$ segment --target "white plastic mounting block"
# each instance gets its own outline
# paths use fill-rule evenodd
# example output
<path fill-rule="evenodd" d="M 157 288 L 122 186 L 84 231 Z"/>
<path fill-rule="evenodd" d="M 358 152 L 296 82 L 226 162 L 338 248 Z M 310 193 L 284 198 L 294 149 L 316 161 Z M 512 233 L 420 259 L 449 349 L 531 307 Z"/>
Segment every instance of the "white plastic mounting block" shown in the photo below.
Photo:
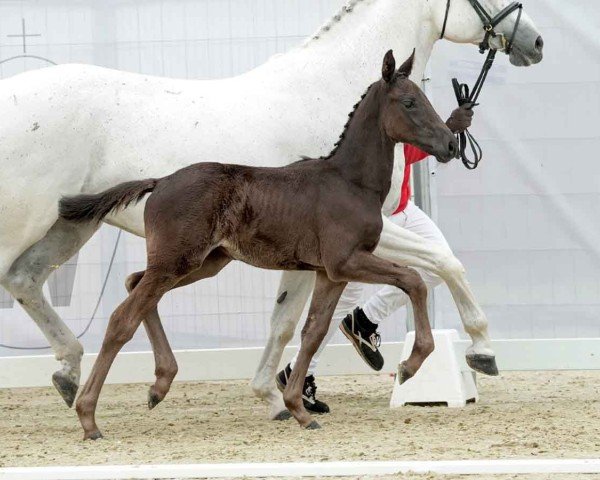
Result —
<path fill-rule="evenodd" d="M 456 330 L 441 330 L 432 330 L 436 349 L 425 361 L 417 373 L 410 379 L 400 385 L 397 377 L 390 402 L 390 408 L 400 407 L 407 404 L 424 403 L 445 403 L 450 407 L 456 408 L 465 406 L 467 402 L 478 401 L 478 395 L 474 372 L 469 369 L 462 371 L 456 355 L 455 342 L 460 341 Z M 409 357 L 415 338 L 414 332 L 408 332 L 403 349 L 401 362 Z"/>

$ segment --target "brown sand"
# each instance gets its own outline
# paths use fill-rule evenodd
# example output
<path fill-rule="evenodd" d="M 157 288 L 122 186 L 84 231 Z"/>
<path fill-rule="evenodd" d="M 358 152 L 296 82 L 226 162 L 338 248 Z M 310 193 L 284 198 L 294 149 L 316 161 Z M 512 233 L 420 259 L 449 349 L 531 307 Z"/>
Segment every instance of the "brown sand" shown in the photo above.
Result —
<path fill-rule="evenodd" d="M 595 458 L 600 456 L 600 372 L 523 372 L 503 374 L 496 378 L 479 377 L 480 403 L 461 409 L 410 406 L 395 410 L 387 408 L 393 379 L 385 375 L 319 378 L 319 397 L 330 404 L 334 413 L 319 418 L 322 430 L 304 432 L 294 421 L 274 422 L 265 419 L 266 409 L 252 394 L 247 382 L 175 383 L 167 399 L 152 412 L 146 409 L 146 385 L 106 386 L 100 399 L 97 420 L 106 438 L 97 442 L 81 441 L 82 433 L 74 410 L 68 410 L 52 388 L 0 390 L 0 466 L 23 466 L 151 463 L 256 462 L 363 460 L 489 459 L 496 458 Z M 434 474 L 394 478 L 438 479 Z M 545 476 L 522 476 L 537 480 Z M 499 480 L 515 476 L 493 477 Z"/>

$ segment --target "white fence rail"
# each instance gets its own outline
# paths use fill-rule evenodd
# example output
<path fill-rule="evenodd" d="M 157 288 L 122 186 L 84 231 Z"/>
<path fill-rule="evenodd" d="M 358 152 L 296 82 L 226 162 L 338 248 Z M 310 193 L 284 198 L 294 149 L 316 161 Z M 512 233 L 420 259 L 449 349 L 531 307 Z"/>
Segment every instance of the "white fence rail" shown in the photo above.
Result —
<path fill-rule="evenodd" d="M 444 475 L 450 474 L 457 475 L 534 474 L 587 474 L 600 473 L 600 459 L 543 459 L 460 460 L 454 461 L 391 461 L 288 463 L 255 463 L 168 465 L 130 465 L 24 468 L 0 468 L 0 480 L 37 480 L 41 478 L 48 480 L 114 480 L 145 479 L 152 480 L 165 479 L 230 478 L 301 477 L 346 477 L 434 473 Z"/>
<path fill-rule="evenodd" d="M 499 367 L 502 371 L 517 370 L 573 370 L 600 369 L 600 338 L 589 339 L 497 340 L 493 342 Z M 263 348 L 233 348 L 229 349 L 186 350 L 174 351 L 179 365 L 178 381 L 248 379 L 252 377 L 262 353 Z M 51 385 L 51 376 L 56 367 L 52 356 L 24 356 L 20 357 L 0 357 L 0 388 L 39 387 Z M 119 355 L 107 379 L 107 383 L 127 383 L 154 382 L 154 359 L 151 352 L 127 352 Z M 350 345 L 332 345 L 325 350 L 320 362 L 319 375 L 373 374 Z M 384 372 L 394 372 L 402 351 L 402 342 L 383 343 L 381 350 L 387 361 Z M 96 354 L 85 354 L 82 365 L 82 376 L 86 379 L 96 358 Z M 455 350 L 464 367 L 464 352 L 470 342 L 461 341 Z M 294 347 L 287 347 L 284 353 L 283 362 L 288 362 L 294 354 Z"/>

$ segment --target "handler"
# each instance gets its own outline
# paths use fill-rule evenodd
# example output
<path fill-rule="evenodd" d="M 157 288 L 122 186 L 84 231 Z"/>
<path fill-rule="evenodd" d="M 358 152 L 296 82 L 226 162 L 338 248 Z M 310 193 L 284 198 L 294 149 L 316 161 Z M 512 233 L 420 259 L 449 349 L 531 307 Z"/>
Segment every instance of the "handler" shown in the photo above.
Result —
<path fill-rule="evenodd" d="M 394 287 L 388 286 L 383 287 L 366 302 L 362 307 L 358 306 L 362 293 L 363 283 L 350 283 L 346 287 L 333 316 L 329 330 L 320 347 L 313 357 L 304 383 L 303 398 L 305 408 L 314 413 L 329 413 L 329 406 L 316 398 L 316 385 L 314 375 L 320 355 L 339 327 L 366 363 L 377 372 L 383 368 L 384 360 L 379 350 L 381 338 L 377 330 L 379 323 L 398 309 L 408 303 L 409 297 L 402 291 Z M 449 248 L 445 237 L 429 216 L 410 200 L 411 193 L 410 184 L 411 165 L 426 158 L 428 154 L 411 145 L 404 144 L 405 168 L 398 207 L 389 218 L 393 223 L 418 235 L 429 241 Z M 473 109 L 462 106 L 454 110 L 446 123 L 452 132 L 461 133 L 470 127 L 473 115 Z M 276 381 L 279 389 L 283 391 L 290 376 L 298 354 L 298 352 L 289 365 L 277 374 Z M 423 270 L 417 269 L 430 290 L 443 282 L 440 277 Z"/>

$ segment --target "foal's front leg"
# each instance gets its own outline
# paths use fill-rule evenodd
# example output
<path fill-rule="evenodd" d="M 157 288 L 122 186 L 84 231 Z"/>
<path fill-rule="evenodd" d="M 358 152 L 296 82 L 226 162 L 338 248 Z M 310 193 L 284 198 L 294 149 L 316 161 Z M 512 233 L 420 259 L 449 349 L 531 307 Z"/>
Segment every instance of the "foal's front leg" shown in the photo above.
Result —
<path fill-rule="evenodd" d="M 317 272 L 316 280 L 312 299 L 307 320 L 302 331 L 301 346 L 295 365 L 283 394 L 285 405 L 302 427 L 309 429 L 320 428 L 319 424 L 313 420 L 304 407 L 302 397 L 302 390 L 310 362 L 326 334 L 334 311 L 338 301 L 346 285 L 346 282 L 334 282 L 330 280 L 325 272 Z"/>
<path fill-rule="evenodd" d="M 389 261 L 378 257 L 367 251 L 356 251 L 344 261 L 331 266 L 328 270 L 331 277 L 349 282 L 354 281 L 363 283 L 391 285 L 404 291 L 409 297 L 413 306 L 415 321 L 415 340 L 411 354 L 407 360 L 402 363 L 399 373 L 399 380 L 401 384 L 414 375 L 434 348 L 434 343 L 427 311 L 427 287 L 418 273 L 411 268 L 399 266 Z"/>

